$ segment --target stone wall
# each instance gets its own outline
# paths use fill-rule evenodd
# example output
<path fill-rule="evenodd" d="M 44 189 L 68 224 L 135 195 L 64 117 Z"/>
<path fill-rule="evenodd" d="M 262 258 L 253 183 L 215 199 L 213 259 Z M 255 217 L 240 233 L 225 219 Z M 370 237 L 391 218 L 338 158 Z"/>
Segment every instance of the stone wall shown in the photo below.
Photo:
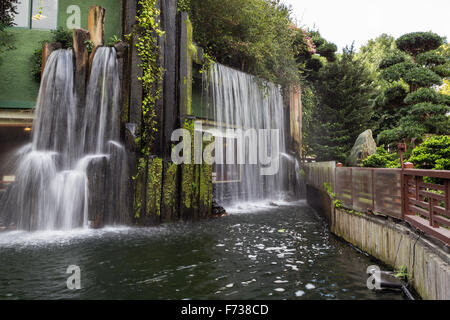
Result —
<path fill-rule="evenodd" d="M 317 208 L 319 213 L 326 216 L 327 209 L 320 209 L 330 206 L 328 211 L 331 215 L 329 219 L 331 232 L 383 262 L 395 268 L 406 266 L 408 271 L 412 276 L 414 287 L 423 299 L 442 300 L 450 300 L 450 255 L 442 243 L 420 236 L 411 227 L 382 216 L 368 215 L 340 208 L 335 208 L 332 199 L 328 196 L 324 196 L 322 191 L 308 185 L 308 203 Z"/>

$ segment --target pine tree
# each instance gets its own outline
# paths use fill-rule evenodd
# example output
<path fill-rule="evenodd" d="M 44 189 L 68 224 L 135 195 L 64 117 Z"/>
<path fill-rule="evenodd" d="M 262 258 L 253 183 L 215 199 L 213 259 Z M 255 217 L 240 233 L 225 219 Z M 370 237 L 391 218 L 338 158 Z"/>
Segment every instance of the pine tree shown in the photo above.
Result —
<path fill-rule="evenodd" d="M 442 78 L 450 75 L 449 59 L 437 50 L 443 43 L 442 37 L 430 32 L 416 32 L 404 35 L 396 40 L 397 48 L 409 56 L 395 55 L 386 58 L 380 63 L 381 77 L 392 85 L 377 98 L 377 104 L 384 111 L 385 129 L 378 136 L 379 142 L 389 143 L 414 139 L 420 139 L 426 134 L 448 134 L 450 130 L 450 121 L 447 115 L 449 111 L 450 99 L 437 91 L 437 86 L 442 85 Z"/>
<path fill-rule="evenodd" d="M 369 71 L 366 64 L 356 57 L 352 47 L 344 49 L 343 53 L 336 61 L 329 63 L 320 71 L 319 78 L 315 85 L 319 98 L 319 102 L 313 111 L 309 139 L 309 143 L 318 160 L 336 160 L 344 162 L 348 155 L 358 135 L 367 129 L 372 112 L 372 102 L 375 92 L 375 86 L 373 73 Z"/>

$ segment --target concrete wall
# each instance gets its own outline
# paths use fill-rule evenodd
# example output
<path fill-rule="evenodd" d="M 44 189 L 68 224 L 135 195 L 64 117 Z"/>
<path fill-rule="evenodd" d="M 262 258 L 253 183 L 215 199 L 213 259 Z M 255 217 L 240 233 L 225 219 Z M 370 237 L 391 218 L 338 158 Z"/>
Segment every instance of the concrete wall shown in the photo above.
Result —
<path fill-rule="evenodd" d="M 330 198 L 325 198 L 321 191 L 308 185 L 308 203 L 317 208 L 320 214 L 325 215 L 325 211 L 321 210 L 320 207 L 326 207 L 329 203 L 331 207 L 329 212 L 331 212 L 330 223 L 331 232 L 385 263 L 395 268 L 405 266 L 412 275 L 414 287 L 423 299 L 450 300 L 450 255 L 441 243 L 421 237 L 408 226 L 393 221 L 385 217 L 364 214 L 336 208 Z M 322 203 L 318 208 L 317 203 Z"/>

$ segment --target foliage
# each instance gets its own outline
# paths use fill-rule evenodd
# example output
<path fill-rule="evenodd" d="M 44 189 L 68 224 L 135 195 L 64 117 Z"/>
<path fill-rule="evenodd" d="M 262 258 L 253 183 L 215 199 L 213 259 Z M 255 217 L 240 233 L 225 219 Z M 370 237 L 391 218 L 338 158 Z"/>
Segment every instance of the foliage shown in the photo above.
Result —
<path fill-rule="evenodd" d="M 446 114 L 450 111 L 447 98 L 435 90 L 435 86 L 442 84 L 443 75 L 450 73 L 449 57 L 444 46 L 440 47 L 443 42 L 442 38 L 430 32 L 418 32 L 405 35 L 396 40 L 398 49 L 410 55 L 409 60 L 400 54 L 386 57 L 380 64 L 380 76 L 387 84 L 376 100 L 378 130 L 376 130 L 378 142 L 390 143 L 422 138 L 424 134 L 444 134 L 450 131 L 450 121 Z"/>
<path fill-rule="evenodd" d="M 394 65 L 401 63 L 406 62 L 405 56 L 396 54 L 395 55 L 391 55 L 385 58 L 380 62 L 379 67 L 381 69 L 386 69 Z"/>
<path fill-rule="evenodd" d="M 333 198 L 337 197 L 336 196 L 336 195 L 333 191 L 333 189 L 331 185 L 326 182 L 324 182 L 323 185 L 327 193 Z"/>
<path fill-rule="evenodd" d="M 413 149 L 411 156 L 409 159 L 410 162 L 414 163 L 415 168 L 429 169 L 442 170 L 450 170 L 450 135 L 443 135 L 441 136 L 434 136 L 427 139 L 419 146 Z"/>
<path fill-rule="evenodd" d="M 142 207 L 141 186 L 144 179 L 147 173 L 147 160 L 151 155 L 151 148 L 153 141 L 153 136 L 157 130 L 155 117 L 156 117 L 155 107 L 162 90 L 161 86 L 163 74 L 163 70 L 159 62 L 160 55 L 157 36 L 161 36 L 164 34 L 160 27 L 159 21 L 160 11 L 158 8 L 158 0 L 140 0 L 138 3 L 139 10 L 136 19 L 137 23 L 134 28 L 132 34 L 127 35 L 126 38 L 131 41 L 132 38 L 138 54 L 142 62 L 140 66 L 143 71 L 142 76 L 138 78 L 142 83 L 143 90 L 142 111 L 141 119 L 140 134 L 136 139 L 136 145 L 140 146 L 140 151 L 136 176 L 132 178 L 136 181 L 135 186 L 136 199 L 135 204 L 135 208 L 136 216 L 138 216 Z M 149 192 L 148 188 L 153 188 L 150 181 L 147 180 L 147 193 Z M 158 213 L 160 209 L 157 205 L 156 209 Z M 137 41 L 133 40 L 137 37 Z"/>
<path fill-rule="evenodd" d="M 385 150 L 384 145 L 381 146 L 377 148 L 377 153 L 363 160 L 363 167 L 380 168 L 399 168 L 401 165 L 398 157 L 397 154 L 390 154 Z"/>
<path fill-rule="evenodd" d="M 406 281 L 410 278 L 412 278 L 412 275 L 408 273 L 407 267 L 404 265 L 402 265 L 396 272 L 395 277 L 402 280 Z"/>
<path fill-rule="evenodd" d="M 289 18 L 290 11 L 278 1 L 264 0 L 249 0 L 245 1 L 237 0 L 190 0 L 190 15 L 194 31 L 194 40 L 216 61 L 255 75 L 263 79 L 280 84 L 287 85 L 298 82 L 299 74 L 296 61 L 295 62 L 293 44 L 296 33 Z"/>
<path fill-rule="evenodd" d="M 321 36 L 319 31 L 304 31 L 300 29 L 295 29 L 296 31 L 294 46 L 294 52 L 296 60 L 306 86 L 312 82 L 318 80 L 320 69 L 325 66 L 328 62 L 332 62 L 336 61 L 336 54 L 337 48 L 335 44 L 329 42 Z"/>
<path fill-rule="evenodd" d="M 181 12 L 189 12 L 191 7 L 191 3 L 190 5 L 191 0 L 178 0 L 177 5 L 178 11 Z"/>
<path fill-rule="evenodd" d="M 375 89 L 374 77 L 364 62 L 356 58 L 352 48 L 347 48 L 339 58 L 334 62 L 329 63 L 322 68 L 319 74 L 319 79 L 315 83 L 315 87 L 318 97 L 318 103 L 313 108 L 310 121 L 306 130 L 311 132 L 305 139 L 318 161 L 333 160 L 344 162 L 352 147 L 359 133 L 367 129 L 372 112 L 371 101 L 374 97 Z"/>
<path fill-rule="evenodd" d="M 14 15 L 17 14 L 17 8 L 18 0 L 2 0 L 0 3 L 0 55 L 6 51 L 14 49 L 14 36 L 8 32 L 7 28 L 13 26 Z"/>
<path fill-rule="evenodd" d="M 440 89 L 440 93 L 444 95 L 450 96 L 450 80 L 446 79 L 443 80 L 443 85 Z"/>
<path fill-rule="evenodd" d="M 139 3 L 140 8 L 139 15 L 136 17 L 137 25 L 135 32 L 139 38 L 135 44 L 139 56 L 142 62 L 141 66 L 143 70 L 143 76 L 138 78 L 142 83 L 144 94 L 142 105 L 142 120 L 140 137 L 137 142 L 141 144 L 141 155 L 145 158 L 150 157 L 150 149 L 152 142 L 152 138 L 156 130 L 155 111 L 155 105 L 161 93 L 161 83 L 163 75 L 163 70 L 159 63 L 159 56 L 160 54 L 156 36 L 161 36 L 164 34 L 160 27 L 159 19 L 160 11 L 157 4 L 157 0 L 140 0 Z"/>
<path fill-rule="evenodd" d="M 73 45 L 73 32 L 63 27 L 59 26 L 56 30 L 51 30 L 52 36 L 52 42 L 57 42 L 61 43 L 63 48 L 71 48 Z"/>
<path fill-rule="evenodd" d="M 73 43 L 73 32 L 62 27 L 59 27 L 55 30 L 51 30 L 52 36 L 50 40 L 40 42 L 40 45 L 38 49 L 36 49 L 31 57 L 30 62 L 31 68 L 30 72 L 34 80 L 40 82 L 41 78 L 42 60 L 42 48 L 45 42 L 58 42 L 62 44 L 62 48 L 68 48 L 72 47 Z"/>
<path fill-rule="evenodd" d="M 431 32 L 412 32 L 414 33 L 409 33 L 402 36 L 396 41 L 398 48 L 402 51 L 407 53 L 415 58 L 419 54 L 433 50 L 439 48 L 443 43 L 443 39 L 438 35 Z"/>
<path fill-rule="evenodd" d="M 116 35 L 114 35 L 109 39 L 109 43 L 108 41 L 107 46 L 111 47 L 118 43 L 122 41 L 122 39 Z"/>
<path fill-rule="evenodd" d="M 91 40 L 86 40 L 85 43 L 86 47 L 88 51 L 88 53 L 91 53 L 95 46 L 95 43 Z"/>

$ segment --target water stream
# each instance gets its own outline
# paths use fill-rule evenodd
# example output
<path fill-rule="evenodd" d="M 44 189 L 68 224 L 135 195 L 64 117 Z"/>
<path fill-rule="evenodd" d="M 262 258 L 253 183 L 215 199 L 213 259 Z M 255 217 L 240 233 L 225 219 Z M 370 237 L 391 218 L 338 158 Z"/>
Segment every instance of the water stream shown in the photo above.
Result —
<path fill-rule="evenodd" d="M 17 153 L 15 167 L 16 181 L 0 200 L 0 225 L 25 230 L 68 230 L 88 227 L 89 199 L 94 196 L 89 188 L 89 178 L 97 168 L 91 169 L 95 164 L 105 159 L 108 167 L 114 169 L 114 174 L 108 175 L 109 190 L 102 190 L 110 195 L 113 202 L 118 199 L 114 186 L 120 186 L 120 182 L 124 155 L 123 148 L 119 145 L 120 87 L 116 54 L 114 48 L 99 48 L 95 54 L 88 84 L 86 97 L 77 97 L 74 87 L 74 62 L 72 49 L 54 51 L 50 56 L 44 70 L 37 102 L 36 115 L 33 126 L 32 143 L 24 147 Z M 82 100 L 82 108 L 77 107 L 77 100 Z"/>

